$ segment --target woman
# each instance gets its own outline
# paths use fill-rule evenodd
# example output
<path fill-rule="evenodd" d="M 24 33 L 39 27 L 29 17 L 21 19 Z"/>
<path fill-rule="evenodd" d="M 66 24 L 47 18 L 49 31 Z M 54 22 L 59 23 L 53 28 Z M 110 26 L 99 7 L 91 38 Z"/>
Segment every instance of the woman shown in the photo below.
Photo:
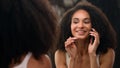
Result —
<path fill-rule="evenodd" d="M 52 9 L 50 4 L 49 4 L 48 0 L 0 0 L 0 41 L 1 39 L 0 48 L 0 57 L 0 68 L 52 68 L 51 61 L 47 54 L 50 49 L 52 50 L 56 42 L 57 33 L 56 32 L 57 23 L 57 19 L 55 14 Z"/>
<path fill-rule="evenodd" d="M 114 30 L 109 21 L 105 15 L 100 9 L 93 5 L 88 2 L 81 2 L 77 4 L 77 5 L 66 12 L 61 20 L 60 24 L 61 28 L 61 34 L 58 45 L 58 49 L 55 53 L 55 62 L 56 68 L 112 68 L 114 63 L 115 56 L 115 52 L 114 49 L 116 45 L 116 35 Z"/>

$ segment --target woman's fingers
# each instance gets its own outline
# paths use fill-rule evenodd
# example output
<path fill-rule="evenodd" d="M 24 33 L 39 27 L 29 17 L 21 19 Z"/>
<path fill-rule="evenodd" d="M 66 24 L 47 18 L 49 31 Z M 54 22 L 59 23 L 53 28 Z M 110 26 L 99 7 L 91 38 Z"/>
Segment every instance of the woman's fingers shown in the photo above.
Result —
<path fill-rule="evenodd" d="M 90 35 L 94 37 L 93 44 L 95 43 L 95 42 L 99 44 L 100 43 L 99 38 L 99 34 L 96 30 L 92 28 L 92 31 L 90 31 Z"/>
<path fill-rule="evenodd" d="M 100 42 L 100 39 L 99 39 L 99 33 L 95 29 L 92 29 L 92 31 L 90 31 L 90 34 L 93 38 L 90 39 L 90 43 L 88 48 L 89 53 L 93 53 L 93 52 L 96 52 L 97 48 Z M 94 38 L 94 39 L 93 38 Z"/>
<path fill-rule="evenodd" d="M 77 48 L 74 42 L 75 42 L 77 38 L 73 37 L 69 37 L 66 41 L 65 44 L 65 48 L 68 54 L 73 58 L 75 57 L 77 52 Z"/>
<path fill-rule="evenodd" d="M 65 47 L 66 47 L 70 45 L 76 41 L 74 40 L 78 39 L 74 37 L 69 37 L 65 42 Z"/>

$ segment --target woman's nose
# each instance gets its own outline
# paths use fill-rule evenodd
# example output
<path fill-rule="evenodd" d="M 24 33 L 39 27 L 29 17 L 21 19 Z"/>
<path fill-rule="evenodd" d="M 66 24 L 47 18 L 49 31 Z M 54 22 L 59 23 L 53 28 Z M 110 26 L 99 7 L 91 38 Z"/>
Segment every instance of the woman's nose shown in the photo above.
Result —
<path fill-rule="evenodd" d="M 85 27 L 84 26 L 83 22 L 79 22 L 78 25 L 78 27 L 83 28 L 81 27 Z"/>

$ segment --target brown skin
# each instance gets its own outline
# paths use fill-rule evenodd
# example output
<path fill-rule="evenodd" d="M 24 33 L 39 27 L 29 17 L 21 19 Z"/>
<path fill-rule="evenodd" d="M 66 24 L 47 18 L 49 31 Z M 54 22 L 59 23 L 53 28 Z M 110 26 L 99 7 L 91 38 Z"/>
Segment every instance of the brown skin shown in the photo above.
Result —
<path fill-rule="evenodd" d="M 32 55 L 30 58 L 27 65 L 27 68 L 52 68 L 52 66 L 50 58 L 46 55 L 40 55 L 42 56 L 38 59 L 40 60 L 36 60 Z M 12 64 L 11 63 L 10 68 L 13 68 L 15 66 L 20 64 L 21 63 L 17 64 Z M 23 60 L 25 56 L 24 55 L 21 59 Z"/>
<path fill-rule="evenodd" d="M 113 65 L 115 58 L 115 51 L 112 49 L 108 49 L 108 52 L 105 54 L 101 54 L 99 59 L 100 67 L 101 68 L 112 68 L 113 66 Z M 56 68 L 68 68 L 66 64 L 66 63 L 65 59 L 66 61 L 65 53 L 61 51 L 57 50 L 55 54 L 55 60 Z M 90 61 L 89 56 L 90 55 L 86 54 L 81 57 L 83 60 L 83 62 L 82 63 L 78 65 L 79 66 L 75 68 L 93 68 L 91 67 L 90 66 L 90 62 L 86 62 L 89 61 Z M 93 62 L 97 62 L 96 58 L 97 60 L 97 58 L 94 54 L 93 58 L 90 59 L 95 61 L 91 61 Z"/>
<path fill-rule="evenodd" d="M 57 50 L 55 53 L 55 62 L 56 68 L 67 68 L 65 55 L 65 52 L 64 52 Z"/>

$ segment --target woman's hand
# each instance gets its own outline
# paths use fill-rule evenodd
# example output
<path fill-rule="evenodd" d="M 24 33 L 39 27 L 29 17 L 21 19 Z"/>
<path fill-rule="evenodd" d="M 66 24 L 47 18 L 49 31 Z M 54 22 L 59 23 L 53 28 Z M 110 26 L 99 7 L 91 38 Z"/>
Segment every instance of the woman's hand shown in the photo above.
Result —
<path fill-rule="evenodd" d="M 74 41 L 78 39 L 74 37 L 69 37 L 65 42 L 65 48 L 71 59 L 72 57 L 74 59 L 76 57 L 77 53 L 77 47 L 74 42 L 76 42 Z"/>
<path fill-rule="evenodd" d="M 98 32 L 94 29 L 92 27 L 92 31 L 90 31 L 90 34 L 93 38 L 90 38 L 90 42 L 88 48 L 88 53 L 91 54 L 96 54 L 96 51 L 100 42 L 100 40 Z M 94 40 L 92 39 L 94 38 Z"/>

